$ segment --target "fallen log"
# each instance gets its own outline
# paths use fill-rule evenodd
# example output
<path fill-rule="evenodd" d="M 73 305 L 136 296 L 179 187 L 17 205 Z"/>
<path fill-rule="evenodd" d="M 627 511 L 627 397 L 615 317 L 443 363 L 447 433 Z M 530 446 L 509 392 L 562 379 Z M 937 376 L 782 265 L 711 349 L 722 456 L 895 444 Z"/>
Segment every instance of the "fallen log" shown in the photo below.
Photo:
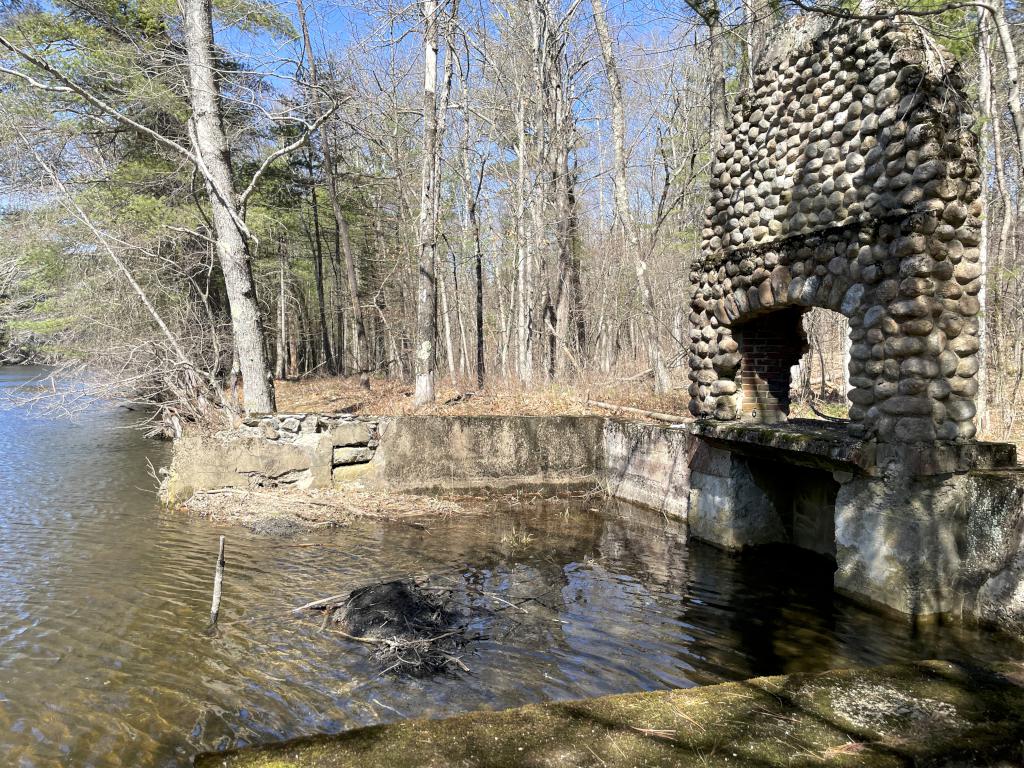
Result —
<path fill-rule="evenodd" d="M 321 608 L 335 603 L 339 604 L 349 597 L 350 592 L 346 592 L 317 600 L 315 600 L 301 606 L 292 609 L 292 613 L 298 613 L 308 609 L 312 609 Z"/>
<path fill-rule="evenodd" d="M 612 411 L 620 411 L 659 421 L 675 424 L 687 423 L 693 420 L 691 417 L 646 410 L 634 407 L 617 405 L 588 399 L 584 402 L 589 405 Z"/>

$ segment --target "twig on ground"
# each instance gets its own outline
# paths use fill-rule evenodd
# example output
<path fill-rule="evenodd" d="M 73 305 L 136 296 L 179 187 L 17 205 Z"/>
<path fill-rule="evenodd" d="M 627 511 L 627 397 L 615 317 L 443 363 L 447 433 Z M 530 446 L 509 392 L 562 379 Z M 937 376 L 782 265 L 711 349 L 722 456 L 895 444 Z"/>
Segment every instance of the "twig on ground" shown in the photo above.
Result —
<path fill-rule="evenodd" d="M 316 609 L 325 607 L 334 603 L 333 608 L 341 604 L 350 594 L 346 592 L 321 599 L 315 600 L 301 606 L 292 609 L 291 613 L 298 613 L 308 609 Z"/>

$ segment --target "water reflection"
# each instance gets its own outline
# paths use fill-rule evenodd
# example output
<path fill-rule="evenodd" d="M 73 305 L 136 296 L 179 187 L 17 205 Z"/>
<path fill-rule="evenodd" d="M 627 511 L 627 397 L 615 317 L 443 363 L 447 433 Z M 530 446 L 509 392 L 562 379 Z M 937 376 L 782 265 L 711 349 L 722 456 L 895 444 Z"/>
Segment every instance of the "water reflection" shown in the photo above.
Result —
<path fill-rule="evenodd" d="M 165 766 L 184 764 L 195 752 L 396 719 L 668 686 L 686 686 L 755 675 L 923 658 L 1001 658 L 1020 655 L 1020 647 L 1003 638 L 954 627 L 922 632 L 833 598 L 819 560 L 770 551 L 737 559 L 687 539 L 680 525 L 627 505 L 584 499 L 543 503 L 488 503 L 482 514 L 439 522 L 423 530 L 404 525 L 365 524 L 300 540 L 324 545 L 305 548 L 161 511 L 150 491 L 145 458 L 161 463 L 166 448 L 126 429 L 131 415 L 102 410 L 74 425 L 10 410 L 0 415 L 0 765 Z M 429 575 L 473 607 L 473 630 L 482 635 L 463 659 L 471 671 L 406 682 L 379 677 L 364 647 L 320 630 L 316 616 L 293 618 L 288 609 L 307 600 L 408 573 Z M 222 532 L 228 536 L 228 565 L 218 637 L 204 637 L 217 536 Z M 0 369 L 0 388 L 25 379 L 24 369 Z"/>

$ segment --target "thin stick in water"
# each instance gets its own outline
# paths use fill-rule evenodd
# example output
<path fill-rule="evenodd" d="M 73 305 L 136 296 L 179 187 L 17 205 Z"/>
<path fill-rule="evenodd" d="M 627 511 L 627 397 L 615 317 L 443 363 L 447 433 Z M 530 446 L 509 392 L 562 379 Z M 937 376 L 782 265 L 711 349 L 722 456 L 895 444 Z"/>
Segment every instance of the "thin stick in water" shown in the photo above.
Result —
<path fill-rule="evenodd" d="M 224 552 L 225 548 L 225 536 L 221 535 L 219 541 L 219 551 L 215 574 L 214 586 L 210 618 L 210 628 L 216 627 L 218 619 L 221 599 L 225 560 Z"/>

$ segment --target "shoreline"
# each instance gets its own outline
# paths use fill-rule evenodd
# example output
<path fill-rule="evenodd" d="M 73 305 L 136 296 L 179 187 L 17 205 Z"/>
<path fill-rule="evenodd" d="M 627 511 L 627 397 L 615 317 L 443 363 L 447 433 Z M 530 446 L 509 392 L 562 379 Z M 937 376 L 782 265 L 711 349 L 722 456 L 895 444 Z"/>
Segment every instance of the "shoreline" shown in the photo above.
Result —
<path fill-rule="evenodd" d="M 213 522 L 236 524 L 263 535 L 282 537 L 345 526 L 360 520 L 406 523 L 426 528 L 431 520 L 446 519 L 456 515 L 471 515 L 473 511 L 451 499 L 427 495 L 362 489 L 353 486 L 325 489 L 301 489 L 291 486 L 266 488 L 225 488 L 197 492 L 187 499 L 173 504 L 174 508 Z"/>

